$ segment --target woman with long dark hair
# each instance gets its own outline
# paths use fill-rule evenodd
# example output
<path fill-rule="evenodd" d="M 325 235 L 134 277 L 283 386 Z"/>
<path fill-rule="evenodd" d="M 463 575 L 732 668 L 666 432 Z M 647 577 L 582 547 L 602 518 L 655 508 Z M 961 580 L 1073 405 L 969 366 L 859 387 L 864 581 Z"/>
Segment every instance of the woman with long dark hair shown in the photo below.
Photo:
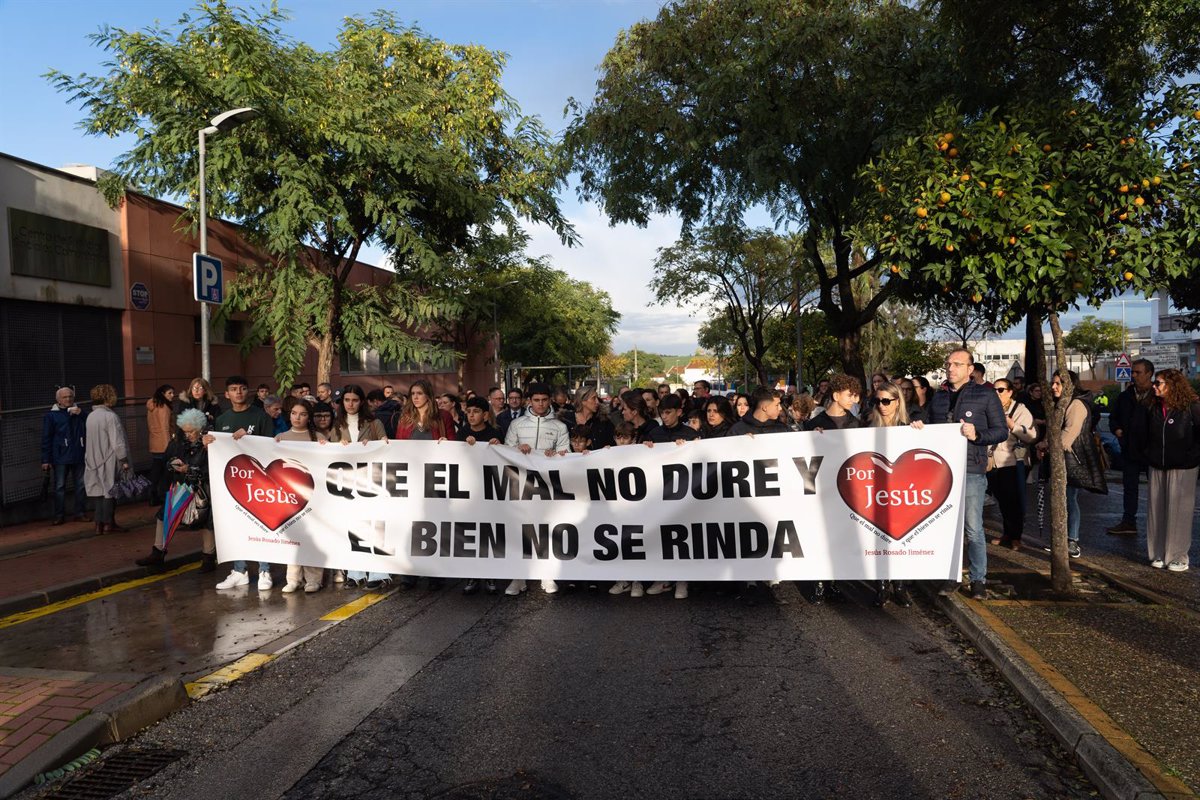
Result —
<path fill-rule="evenodd" d="M 428 380 L 420 379 L 411 384 L 408 401 L 397 419 L 395 440 L 420 440 L 431 441 L 450 440 L 456 438 L 456 428 L 450 414 L 437 408 L 432 386 Z M 415 585 L 417 580 L 415 576 L 400 575 L 400 585 L 405 588 L 410 588 Z M 428 584 L 430 589 L 441 589 L 444 580 L 437 578 L 430 578 Z"/>
<path fill-rule="evenodd" d="M 336 409 L 335 420 L 328 437 L 329 442 L 346 444 L 375 441 L 386 441 L 387 437 L 381 422 L 375 419 L 366 402 L 366 393 L 358 384 L 349 384 L 343 388 L 341 400 Z M 369 573 L 357 569 L 346 573 L 346 579 L 353 585 L 360 585 L 372 590 L 377 589 L 390 582 L 390 576 L 386 573 Z M 342 577 L 340 571 L 336 571 L 334 575 L 335 583 Z"/>
<path fill-rule="evenodd" d="M 702 439 L 719 438 L 725 437 L 736 420 L 735 413 L 727 397 L 710 395 L 705 401 L 703 410 L 704 414 L 700 432 Z"/>
<path fill-rule="evenodd" d="M 275 435 L 275 441 L 323 442 L 327 439 L 324 434 L 317 431 L 312 417 L 313 405 L 308 400 L 290 396 L 284 399 L 282 416 L 288 421 L 288 429 Z M 289 564 L 286 573 L 286 582 L 281 591 L 286 594 L 294 593 L 302 588 L 305 593 L 314 593 L 321 590 L 324 568 Z"/>
<path fill-rule="evenodd" d="M 176 393 L 171 384 L 163 384 L 156 389 L 153 396 L 146 401 L 147 417 L 148 449 L 152 457 L 150 479 L 152 485 L 149 498 L 149 506 L 161 505 L 164 499 L 159 490 L 166 468 L 166 452 L 175 431 L 175 415 L 173 410 Z"/>
<path fill-rule="evenodd" d="M 1144 444 L 1145 460 L 1149 467 L 1147 541 L 1150 566 L 1180 573 L 1188 569 L 1198 475 L 1200 471 L 1200 400 L 1179 369 L 1165 369 L 1159 371 L 1151 383 L 1155 396 L 1142 414 L 1147 435 L 1139 438 Z"/>

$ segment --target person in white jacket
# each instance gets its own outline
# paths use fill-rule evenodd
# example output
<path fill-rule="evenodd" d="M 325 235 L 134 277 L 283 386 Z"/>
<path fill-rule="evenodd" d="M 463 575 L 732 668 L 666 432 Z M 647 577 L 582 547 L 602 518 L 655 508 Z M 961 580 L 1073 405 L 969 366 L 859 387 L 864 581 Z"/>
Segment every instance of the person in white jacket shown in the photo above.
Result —
<path fill-rule="evenodd" d="M 108 384 L 94 386 L 89 394 L 94 406 L 86 421 L 86 438 L 84 483 L 88 496 L 94 500 L 96 533 L 107 533 L 119 530 L 114 521 L 115 500 L 109 497 L 108 493 L 120 478 L 123 471 L 129 468 L 128 449 L 122 422 L 112 409 L 117 399 L 114 388 Z"/>
<path fill-rule="evenodd" d="M 529 408 L 525 414 L 512 420 L 505 437 L 505 445 L 519 449 L 524 454 L 538 452 L 548 456 L 568 452 L 570 448 L 569 433 L 566 424 L 555 418 L 551 409 L 551 397 L 549 387 L 544 384 L 534 383 L 529 386 L 526 394 L 529 401 Z M 506 595 L 515 596 L 527 590 L 525 579 L 514 579 L 505 591 Z M 542 580 L 542 589 L 549 594 L 557 593 L 558 587 L 554 580 Z"/>
<path fill-rule="evenodd" d="M 1026 506 L 1026 472 L 1029 449 L 1037 439 L 1032 413 L 1016 399 L 1012 384 L 1008 379 L 998 379 L 993 385 L 1001 402 L 1009 432 L 1008 440 L 994 446 L 991 453 L 994 466 L 987 474 L 989 487 L 999 506 L 1003 523 L 1003 535 L 990 540 L 992 544 L 1020 550 Z"/>

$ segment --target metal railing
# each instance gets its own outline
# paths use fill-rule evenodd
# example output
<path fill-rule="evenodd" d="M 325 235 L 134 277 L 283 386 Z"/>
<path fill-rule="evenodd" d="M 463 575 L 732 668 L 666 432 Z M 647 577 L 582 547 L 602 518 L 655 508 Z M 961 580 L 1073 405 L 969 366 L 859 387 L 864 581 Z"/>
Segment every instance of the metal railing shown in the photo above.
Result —
<path fill-rule="evenodd" d="M 34 408 L 0 411 L 0 508 L 41 498 L 46 477 L 41 469 L 41 437 L 44 416 L 51 406 L 48 404 Z M 136 470 L 148 470 L 152 461 L 148 448 L 148 427 L 145 403 L 148 398 L 131 397 L 119 399 L 113 409 L 123 423 L 129 450 L 130 461 Z M 90 403 L 79 403 L 86 410 L 90 410 Z"/>

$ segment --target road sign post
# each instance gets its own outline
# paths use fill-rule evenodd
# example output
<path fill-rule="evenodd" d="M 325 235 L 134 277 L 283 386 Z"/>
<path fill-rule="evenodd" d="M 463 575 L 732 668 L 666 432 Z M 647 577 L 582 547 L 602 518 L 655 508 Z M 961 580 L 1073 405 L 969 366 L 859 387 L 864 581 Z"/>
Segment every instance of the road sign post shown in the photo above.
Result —
<path fill-rule="evenodd" d="M 220 305 L 223 301 L 223 280 L 222 263 L 219 259 L 197 253 L 193 253 L 194 298 L 199 302 Z"/>

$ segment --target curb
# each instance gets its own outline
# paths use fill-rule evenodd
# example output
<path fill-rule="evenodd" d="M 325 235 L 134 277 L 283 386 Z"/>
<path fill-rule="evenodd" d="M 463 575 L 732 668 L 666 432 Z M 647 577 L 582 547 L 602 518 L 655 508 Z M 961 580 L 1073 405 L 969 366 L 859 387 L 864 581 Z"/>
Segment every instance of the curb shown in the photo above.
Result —
<path fill-rule="evenodd" d="M 1088 721 L 1041 676 L 959 596 L 936 597 L 935 604 L 1001 673 L 1058 741 L 1077 762 L 1085 774 L 1108 800 L 1147 800 L 1164 798 L 1163 794 Z"/>
<path fill-rule="evenodd" d="M 44 606 L 90 592 L 100 590 L 125 581 L 152 576 L 196 561 L 201 560 L 201 550 L 197 550 L 168 557 L 165 561 L 163 569 L 152 571 L 148 568 L 135 566 L 115 570 L 102 574 L 79 579 L 25 594 L 0 599 L 0 617 Z"/>
<path fill-rule="evenodd" d="M 136 686 L 100 705 L 89 714 L 54 736 L 0 776 L 0 799 L 10 797 L 28 786 L 39 774 L 50 771 L 95 747 L 121 741 L 187 704 L 188 699 L 181 680 L 162 676 L 142 679 Z M 127 675 L 94 675 L 109 680 L 132 677 Z"/>

